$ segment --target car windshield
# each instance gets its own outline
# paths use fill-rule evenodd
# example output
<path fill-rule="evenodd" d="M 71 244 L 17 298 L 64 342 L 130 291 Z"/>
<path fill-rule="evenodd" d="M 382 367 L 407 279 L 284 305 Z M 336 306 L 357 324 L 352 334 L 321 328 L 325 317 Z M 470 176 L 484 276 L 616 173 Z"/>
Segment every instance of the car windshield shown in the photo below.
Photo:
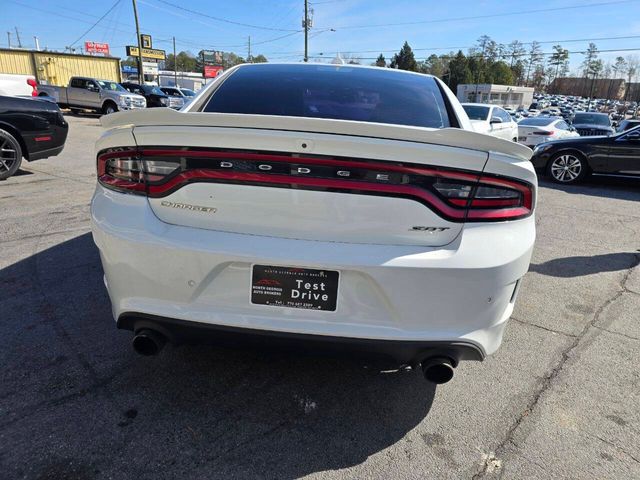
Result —
<path fill-rule="evenodd" d="M 186 96 L 195 96 L 196 94 L 193 90 L 182 88 L 181 87 L 181 92 Z"/>
<path fill-rule="evenodd" d="M 546 126 L 550 124 L 556 120 L 553 118 L 541 118 L 537 117 L 535 118 L 526 118 L 519 122 L 519 125 L 538 126 Z"/>
<path fill-rule="evenodd" d="M 154 86 L 147 86 L 146 85 L 145 90 L 147 94 L 164 95 L 164 94 L 158 87 Z"/>
<path fill-rule="evenodd" d="M 462 105 L 467 114 L 470 120 L 486 120 L 488 116 L 489 112 L 489 107 L 474 105 Z"/>
<path fill-rule="evenodd" d="M 263 64 L 240 67 L 220 85 L 204 108 L 205 112 L 234 113 L 322 118 L 442 128 L 451 126 L 442 95 L 433 77 L 402 72 L 396 70 L 322 65 L 284 65 Z"/>
<path fill-rule="evenodd" d="M 610 122 L 609 117 L 605 114 L 595 114 L 581 113 L 577 113 L 574 118 L 573 123 L 576 124 L 593 124 L 598 125 L 609 126 Z"/>
<path fill-rule="evenodd" d="M 126 92 L 126 89 L 125 89 L 118 83 L 110 81 L 98 80 L 97 82 L 102 89 L 111 91 L 115 91 Z"/>

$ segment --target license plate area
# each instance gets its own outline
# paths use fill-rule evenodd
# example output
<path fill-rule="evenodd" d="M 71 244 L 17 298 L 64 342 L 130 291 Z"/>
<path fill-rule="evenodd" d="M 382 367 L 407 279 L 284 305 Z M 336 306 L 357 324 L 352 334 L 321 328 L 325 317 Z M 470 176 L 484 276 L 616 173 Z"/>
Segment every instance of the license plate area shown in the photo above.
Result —
<path fill-rule="evenodd" d="M 339 282 L 339 271 L 280 266 L 252 265 L 252 272 L 250 298 L 251 304 L 325 311 L 336 311 L 337 301 Z"/>
<path fill-rule="evenodd" d="M 522 141 L 526 141 L 527 137 L 528 136 L 520 136 L 519 135 L 518 140 L 522 142 Z"/>

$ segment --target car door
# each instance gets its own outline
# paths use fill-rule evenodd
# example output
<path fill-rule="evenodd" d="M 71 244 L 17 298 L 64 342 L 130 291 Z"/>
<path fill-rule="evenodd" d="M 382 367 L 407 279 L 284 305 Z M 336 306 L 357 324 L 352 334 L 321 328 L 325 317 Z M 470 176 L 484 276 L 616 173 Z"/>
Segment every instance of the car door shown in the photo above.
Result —
<path fill-rule="evenodd" d="M 620 135 L 613 137 L 609 137 L 610 141 L 606 165 L 607 173 L 615 173 L 640 176 L 640 127 L 636 127 Z"/>
<path fill-rule="evenodd" d="M 496 136 L 503 139 L 510 140 L 517 137 L 517 135 L 512 135 L 513 126 L 512 124 L 510 115 L 506 111 L 501 108 L 497 107 L 493 107 L 491 115 L 493 117 L 497 117 L 501 119 L 502 123 L 493 124 L 495 137 Z"/>
<path fill-rule="evenodd" d="M 87 96 L 88 91 L 86 90 L 87 80 L 82 78 L 72 78 L 69 85 L 67 89 L 67 99 L 69 104 L 73 106 L 88 106 L 87 101 L 88 101 Z"/>
<path fill-rule="evenodd" d="M 87 105 L 96 108 L 100 108 L 102 105 L 102 101 L 101 88 L 98 83 L 93 80 L 88 79 L 86 86 L 86 97 Z"/>

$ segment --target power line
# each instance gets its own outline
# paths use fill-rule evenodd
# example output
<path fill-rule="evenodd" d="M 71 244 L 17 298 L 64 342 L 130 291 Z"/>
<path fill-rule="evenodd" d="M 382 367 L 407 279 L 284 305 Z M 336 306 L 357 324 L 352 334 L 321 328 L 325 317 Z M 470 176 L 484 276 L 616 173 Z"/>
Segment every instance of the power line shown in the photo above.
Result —
<path fill-rule="evenodd" d="M 116 0 L 116 2 L 108 9 L 106 13 L 101 16 L 91 27 L 87 30 L 76 40 L 69 45 L 69 47 L 72 47 L 101 22 L 105 17 L 110 14 L 120 2 L 122 0 Z"/>
<path fill-rule="evenodd" d="M 632 48 L 610 49 L 598 50 L 597 53 L 631 52 L 640 51 L 640 47 L 636 48 Z M 466 55 L 466 58 L 484 58 L 488 56 L 486 53 L 479 53 L 477 54 L 472 54 Z M 524 53 L 510 54 L 503 55 L 506 57 L 525 57 L 530 55 L 529 51 Z M 576 51 L 568 51 L 569 54 L 579 54 L 583 55 L 587 53 L 585 50 L 578 50 Z M 541 52 L 536 55 L 545 56 L 550 56 L 555 54 L 557 52 Z M 313 55 L 308 58 L 316 58 L 320 59 L 324 58 L 328 58 L 328 56 L 322 55 Z M 378 57 L 358 57 L 362 60 L 374 60 Z M 448 55 L 441 55 L 440 58 L 453 58 L 456 56 L 447 54 Z M 349 53 L 358 53 L 356 52 L 346 52 Z"/>
<path fill-rule="evenodd" d="M 394 26 L 402 26 L 426 24 L 455 22 L 460 21 L 504 17 L 539 13 L 580 9 L 603 6 L 615 5 L 634 2 L 639 0 L 616 0 L 614 1 L 604 2 L 561 7 L 528 10 L 491 14 L 447 18 L 404 22 L 377 24 L 372 24 L 333 26 L 337 29 L 359 29 L 374 28 Z"/>
<path fill-rule="evenodd" d="M 161 3 L 168 5 L 180 10 L 188 12 L 192 14 L 201 16 L 225 23 L 252 28 L 264 30 L 291 32 L 296 31 L 291 29 L 285 29 L 268 27 L 244 23 L 231 20 L 219 17 L 212 16 L 208 14 L 201 12 L 196 11 L 173 3 L 165 0 L 155 0 Z"/>
<path fill-rule="evenodd" d="M 520 45 L 531 45 L 535 43 L 540 44 L 555 44 L 581 42 L 591 42 L 613 40 L 619 40 L 640 39 L 640 35 L 632 35 L 630 36 L 606 37 L 574 39 L 551 40 L 524 42 L 519 42 Z M 459 46 L 437 47 L 426 47 L 412 48 L 412 51 L 454 50 L 459 50 L 475 48 L 477 45 L 471 46 Z M 400 49 L 396 48 L 394 49 L 375 49 L 371 50 L 349 51 L 351 53 L 395 53 Z M 274 52 L 274 54 L 286 54 L 301 53 L 298 51 L 294 52 Z M 500 45 L 508 46 L 508 44 L 497 42 Z M 317 56 L 320 52 L 316 52 Z"/>

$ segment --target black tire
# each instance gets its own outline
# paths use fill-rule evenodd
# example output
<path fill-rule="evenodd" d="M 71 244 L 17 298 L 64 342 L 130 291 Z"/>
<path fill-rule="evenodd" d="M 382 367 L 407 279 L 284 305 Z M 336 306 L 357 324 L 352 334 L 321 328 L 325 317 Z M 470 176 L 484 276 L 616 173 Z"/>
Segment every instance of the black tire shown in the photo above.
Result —
<path fill-rule="evenodd" d="M 22 150 L 19 141 L 10 133 L 4 130 L 0 129 L 0 180 L 4 180 L 15 174 L 21 165 L 22 157 Z"/>
<path fill-rule="evenodd" d="M 546 170 L 547 175 L 553 182 L 561 184 L 573 184 L 581 182 L 589 173 L 589 166 L 584 156 L 578 152 L 568 151 L 556 153 L 548 162 Z"/>
<path fill-rule="evenodd" d="M 517 143 L 518 142 L 518 138 L 514 137 L 513 139 L 512 137 L 512 141 Z"/>
<path fill-rule="evenodd" d="M 105 116 L 106 115 L 117 112 L 118 108 L 116 104 L 112 102 L 106 102 L 103 107 L 102 112 Z"/>

